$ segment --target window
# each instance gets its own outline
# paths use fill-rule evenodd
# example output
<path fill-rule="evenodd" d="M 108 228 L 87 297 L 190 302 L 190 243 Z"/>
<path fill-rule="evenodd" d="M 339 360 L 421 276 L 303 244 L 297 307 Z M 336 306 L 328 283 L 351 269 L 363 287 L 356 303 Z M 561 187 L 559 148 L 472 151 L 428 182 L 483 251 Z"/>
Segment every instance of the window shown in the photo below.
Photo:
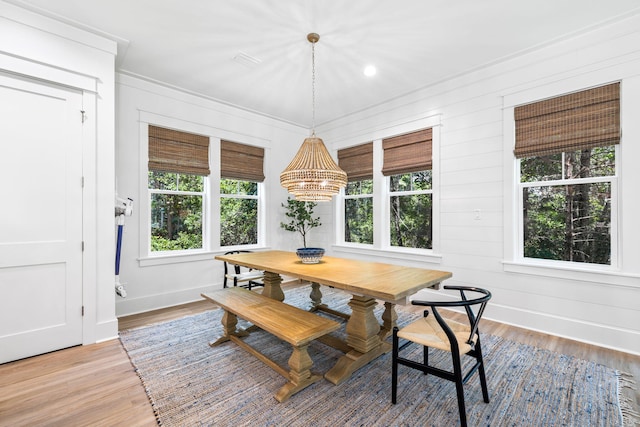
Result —
<path fill-rule="evenodd" d="M 345 232 L 344 241 L 352 243 L 373 244 L 373 179 L 365 179 L 361 180 L 348 182 L 345 191 L 345 219 L 344 230 Z"/>
<path fill-rule="evenodd" d="M 432 128 L 423 130 L 383 140 L 384 159 L 382 173 L 388 177 L 389 217 L 389 241 L 391 246 L 409 248 L 433 249 L 433 233 L 432 220 L 433 216 L 432 161 Z"/>
<path fill-rule="evenodd" d="M 220 243 L 222 247 L 252 245 L 258 244 L 259 235 L 260 183 L 264 181 L 263 167 L 264 149 L 228 141 L 221 141 L 221 169 L 220 192 Z"/>
<path fill-rule="evenodd" d="M 204 178 L 210 174 L 208 157 L 209 143 L 208 137 L 162 128 L 149 125 L 149 150 L 148 181 L 150 212 L 150 252 L 158 252 L 203 249 L 204 236 L 203 219 L 205 215 L 206 186 Z"/>
<path fill-rule="evenodd" d="M 520 232 L 521 255 L 525 258 L 546 259 L 550 260 L 611 265 L 615 247 L 612 243 L 612 207 L 617 206 L 614 188 L 616 183 L 616 147 L 620 140 L 619 84 L 615 83 L 518 107 L 514 110 L 516 125 L 516 141 L 515 154 L 519 161 L 519 205 L 522 213 Z"/>
<path fill-rule="evenodd" d="M 432 181 L 431 170 L 399 174 L 390 176 L 390 210 L 389 214 L 390 236 L 390 246 L 428 249 L 432 249 L 433 238 L 432 231 Z"/>
<path fill-rule="evenodd" d="M 344 241 L 350 243 L 373 244 L 373 143 L 368 143 L 338 151 L 339 166 L 347 173 L 348 182 L 345 190 L 344 205 Z"/>
<path fill-rule="evenodd" d="M 249 181 L 226 179 L 221 179 L 220 184 L 220 227 L 221 231 L 220 242 L 220 246 L 234 246 L 258 244 L 258 183 Z"/>
<path fill-rule="evenodd" d="M 204 177 L 196 175 L 149 171 L 149 189 L 151 200 L 151 252 L 174 250 L 201 249 L 203 244 L 202 220 L 204 195 Z"/>

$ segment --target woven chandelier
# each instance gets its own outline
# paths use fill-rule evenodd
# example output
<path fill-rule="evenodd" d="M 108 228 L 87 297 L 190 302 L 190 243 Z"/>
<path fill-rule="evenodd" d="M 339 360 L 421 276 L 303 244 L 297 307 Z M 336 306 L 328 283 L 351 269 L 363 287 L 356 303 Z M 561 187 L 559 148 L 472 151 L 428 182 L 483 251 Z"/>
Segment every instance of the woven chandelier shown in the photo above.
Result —
<path fill-rule="evenodd" d="M 280 178 L 281 185 L 299 201 L 330 201 L 333 195 L 339 194 L 340 188 L 346 187 L 347 175 L 336 163 L 330 155 L 321 138 L 316 137 L 315 132 L 315 44 L 321 37 L 315 33 L 311 33 L 306 36 L 312 47 L 312 136 L 305 139 L 299 150 L 285 170 L 281 173 Z"/>

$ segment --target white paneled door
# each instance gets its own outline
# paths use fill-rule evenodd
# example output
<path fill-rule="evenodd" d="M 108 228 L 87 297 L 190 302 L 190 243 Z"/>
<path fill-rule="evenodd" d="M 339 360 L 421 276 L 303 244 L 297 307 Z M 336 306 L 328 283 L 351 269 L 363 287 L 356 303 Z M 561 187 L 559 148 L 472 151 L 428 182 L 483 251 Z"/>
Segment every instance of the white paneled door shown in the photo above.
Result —
<path fill-rule="evenodd" d="M 82 343 L 82 127 L 82 92 L 0 72 L 0 221 L 0 363 L 36 355 Z"/>

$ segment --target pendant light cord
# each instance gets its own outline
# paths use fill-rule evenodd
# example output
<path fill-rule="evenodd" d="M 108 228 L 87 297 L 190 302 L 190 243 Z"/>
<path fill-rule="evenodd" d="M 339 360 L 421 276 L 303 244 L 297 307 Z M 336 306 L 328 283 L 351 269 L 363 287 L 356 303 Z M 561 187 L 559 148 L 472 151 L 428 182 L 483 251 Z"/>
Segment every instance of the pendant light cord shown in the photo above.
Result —
<path fill-rule="evenodd" d="M 315 137 L 315 42 L 312 42 L 312 136 Z"/>

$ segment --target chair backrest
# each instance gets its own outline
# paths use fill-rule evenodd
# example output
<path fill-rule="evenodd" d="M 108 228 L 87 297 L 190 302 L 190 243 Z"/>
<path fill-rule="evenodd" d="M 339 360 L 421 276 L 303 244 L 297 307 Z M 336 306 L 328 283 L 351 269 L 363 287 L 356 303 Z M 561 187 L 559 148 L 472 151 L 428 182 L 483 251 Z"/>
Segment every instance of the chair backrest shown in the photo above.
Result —
<path fill-rule="evenodd" d="M 413 300 L 411 304 L 415 305 L 430 306 L 435 317 L 451 342 L 451 345 L 457 349 L 457 340 L 454 333 L 449 327 L 438 311 L 436 307 L 464 307 L 469 322 L 470 330 L 469 336 L 467 343 L 473 347 L 475 344 L 473 340 L 478 331 L 478 326 L 485 309 L 487 303 L 492 297 L 491 292 L 485 289 L 476 287 L 460 286 L 444 286 L 444 289 L 453 290 L 458 290 L 460 293 L 460 300 L 454 301 L 433 301 Z M 480 297 L 469 299 L 465 292 L 473 292 L 483 294 Z"/>
<path fill-rule="evenodd" d="M 225 255 L 230 255 L 242 253 L 249 253 L 252 251 L 246 250 L 232 250 L 234 251 L 229 251 L 224 254 Z M 238 265 L 234 265 L 232 264 L 235 274 L 240 274 L 242 268 Z M 224 265 L 224 272 L 225 276 L 229 273 L 228 268 L 228 264 L 225 260 Z"/>

